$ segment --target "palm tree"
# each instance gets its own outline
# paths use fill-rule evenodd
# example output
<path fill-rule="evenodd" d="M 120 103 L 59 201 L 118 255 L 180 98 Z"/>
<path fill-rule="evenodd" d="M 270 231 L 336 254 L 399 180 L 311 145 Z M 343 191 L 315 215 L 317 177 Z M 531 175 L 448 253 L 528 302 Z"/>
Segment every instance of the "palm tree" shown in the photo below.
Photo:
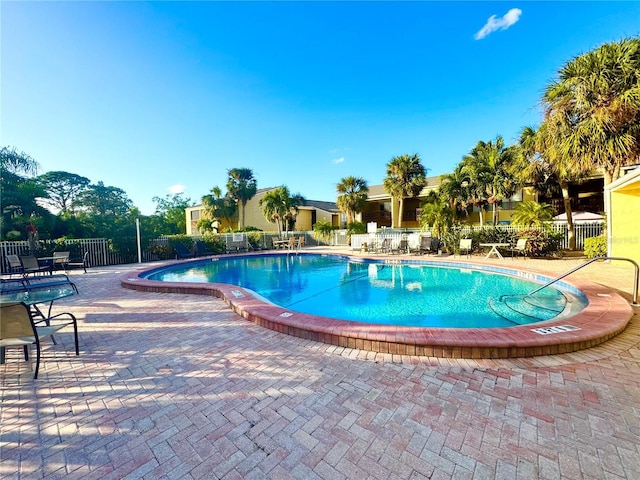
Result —
<path fill-rule="evenodd" d="M 452 173 L 440 176 L 440 184 L 438 188 L 438 194 L 448 201 L 449 205 L 456 217 L 467 217 L 469 213 L 468 207 L 471 202 L 471 193 L 469 189 L 470 181 L 469 175 L 465 174 L 463 164 L 458 164 Z"/>
<path fill-rule="evenodd" d="M 497 136 L 495 141 L 480 141 L 463 160 L 463 172 L 469 176 L 471 197 L 481 207 L 480 220 L 483 224 L 482 212 L 485 201 L 492 204 L 492 225 L 498 225 L 498 205 L 503 199 L 511 197 L 515 192 L 518 186 L 518 181 L 512 171 L 519 152 L 515 146 L 505 146 L 502 136 Z"/>
<path fill-rule="evenodd" d="M 295 221 L 295 216 L 298 211 L 298 207 L 304 205 L 305 199 L 299 194 L 291 195 L 288 188 L 285 185 L 266 192 L 264 196 L 260 199 L 259 204 L 266 219 L 271 222 L 275 222 L 277 226 L 279 235 L 281 234 L 284 226 L 287 232 L 290 223 Z"/>
<path fill-rule="evenodd" d="M 229 178 L 227 184 L 227 190 L 229 195 L 236 200 L 241 207 L 239 217 L 239 229 L 243 229 L 245 225 L 245 208 L 248 201 L 249 200 L 254 197 L 257 191 L 257 182 L 253 175 L 252 170 L 247 168 L 236 168 L 228 170 Z"/>
<path fill-rule="evenodd" d="M 237 204 L 233 198 L 228 194 L 223 196 L 221 190 L 217 185 L 211 189 L 211 193 L 202 197 L 202 203 L 204 207 L 206 215 L 212 220 L 216 220 L 220 218 L 225 219 L 227 224 L 230 225 L 230 219 L 235 213 Z"/>
<path fill-rule="evenodd" d="M 560 147 L 564 159 L 571 159 L 585 170 L 603 168 L 606 185 L 619 178 L 621 166 L 637 162 L 640 155 L 640 36 L 605 44 L 594 50 L 574 58 L 561 68 L 557 79 L 546 88 L 543 98 L 545 109 L 545 122 L 558 126 L 563 135 Z"/>
<path fill-rule="evenodd" d="M 403 216 L 404 198 L 409 197 L 417 197 L 426 185 L 426 174 L 427 170 L 422 164 L 418 154 L 409 155 L 406 154 L 394 157 L 387 165 L 387 175 L 384 181 L 384 190 L 392 196 L 392 200 L 398 207 L 396 211 L 395 205 L 392 205 L 392 227 L 400 228 Z M 399 218 L 395 218 L 397 210 Z"/>
<path fill-rule="evenodd" d="M 564 207 L 567 218 L 569 249 L 576 250 L 575 230 L 572 218 L 572 209 L 569 189 L 570 183 L 580 182 L 587 172 L 580 163 L 571 159 L 563 148 L 563 143 L 567 133 L 563 124 L 553 123 L 551 118 L 547 118 L 536 131 L 533 127 L 525 127 L 521 133 L 519 143 L 521 152 L 520 177 L 523 182 L 537 184 L 541 183 L 538 178 L 542 175 L 548 180 L 553 179 L 559 184 L 562 194 Z"/>
<path fill-rule="evenodd" d="M 537 227 L 545 225 L 552 220 L 554 211 L 553 210 L 553 206 L 549 204 L 542 204 L 532 201 L 526 201 L 521 203 L 520 203 L 515 207 L 515 211 L 512 217 L 512 223 L 517 226 L 524 226 L 528 227 L 537 226 Z"/>
<path fill-rule="evenodd" d="M 362 212 L 366 204 L 369 189 L 366 180 L 361 177 L 349 176 L 342 179 L 336 188 L 338 193 L 337 204 L 341 211 L 345 212 L 347 216 L 347 224 L 352 223 L 355 219 L 355 214 Z"/>
<path fill-rule="evenodd" d="M 446 235 L 449 229 L 453 224 L 455 213 L 448 200 L 444 195 L 440 195 L 430 191 L 429 197 L 422 203 L 421 209 L 420 220 L 421 228 L 423 229 L 430 225 L 432 236 L 441 238 Z"/>

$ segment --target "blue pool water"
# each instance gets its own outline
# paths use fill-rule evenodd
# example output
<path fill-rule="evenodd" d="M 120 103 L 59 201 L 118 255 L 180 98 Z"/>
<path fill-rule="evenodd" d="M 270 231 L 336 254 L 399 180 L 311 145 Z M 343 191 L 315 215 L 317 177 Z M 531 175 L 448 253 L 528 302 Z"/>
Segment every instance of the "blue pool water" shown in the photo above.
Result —
<path fill-rule="evenodd" d="M 255 292 L 274 304 L 299 312 L 338 319 L 381 324 L 428 327 L 486 328 L 511 326 L 532 323 L 553 318 L 565 309 L 567 301 L 582 308 L 587 304 L 576 291 L 571 294 L 550 288 L 523 301 L 524 295 L 536 288 L 540 284 L 521 278 L 467 268 L 445 267 L 415 263 L 373 261 L 330 255 L 301 254 L 297 255 L 265 255 L 222 258 L 171 266 L 150 273 L 145 277 L 151 280 L 178 282 L 211 282 L 237 285 Z"/>

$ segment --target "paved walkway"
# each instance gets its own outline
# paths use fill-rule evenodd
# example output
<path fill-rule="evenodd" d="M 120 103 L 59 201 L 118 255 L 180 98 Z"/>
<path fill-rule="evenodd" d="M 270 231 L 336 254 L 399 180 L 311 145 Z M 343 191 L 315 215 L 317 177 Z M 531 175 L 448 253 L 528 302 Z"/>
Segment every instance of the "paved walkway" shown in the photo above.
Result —
<path fill-rule="evenodd" d="M 145 293 L 120 288 L 118 276 L 136 266 L 94 269 L 87 274 L 73 272 L 81 295 L 60 301 L 56 311 L 72 310 L 80 320 L 81 356 L 75 357 L 70 333 L 59 333 L 57 346 L 45 345 L 39 380 L 33 381 L 31 365 L 22 360 L 19 348 L 7 351 L 7 364 L 0 366 L 1 404 L 0 479 L 60 478 L 115 479 L 368 479 L 640 479 L 640 314 L 637 310 L 627 330 L 613 340 L 591 350 L 564 355 L 508 360 L 461 360 L 379 354 L 319 344 L 265 330 L 233 314 L 221 300 L 206 297 Z M 599 264 L 578 274 L 612 286 L 630 298 L 634 272 L 627 266 Z M 527 261 L 530 268 L 560 273 L 580 260 Z"/>

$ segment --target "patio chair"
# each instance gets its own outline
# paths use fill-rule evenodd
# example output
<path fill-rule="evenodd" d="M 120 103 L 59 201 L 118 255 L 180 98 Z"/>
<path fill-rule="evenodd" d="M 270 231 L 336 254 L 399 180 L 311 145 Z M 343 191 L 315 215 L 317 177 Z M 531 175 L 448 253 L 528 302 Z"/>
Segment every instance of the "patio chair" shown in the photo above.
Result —
<path fill-rule="evenodd" d="M 26 256 L 19 257 L 23 267 L 23 273 L 25 276 L 31 273 L 35 274 L 48 272 L 51 273 L 52 269 L 52 265 L 40 265 L 36 257 L 31 255 Z"/>
<path fill-rule="evenodd" d="M 69 261 L 70 253 L 68 250 L 63 252 L 53 252 L 53 269 L 61 268 L 66 271 L 66 267 Z"/>
<path fill-rule="evenodd" d="M 460 254 L 461 256 L 464 252 L 468 259 L 472 250 L 472 239 L 460 239 L 459 248 Z"/>
<path fill-rule="evenodd" d="M 6 258 L 8 270 L 9 275 L 11 276 L 14 274 L 24 274 L 24 270 L 20 258 L 16 255 L 7 255 Z"/>
<path fill-rule="evenodd" d="M 381 242 L 376 245 L 375 253 L 381 253 L 383 254 L 388 253 L 386 254 L 391 253 L 391 239 L 389 238 L 383 238 Z"/>
<path fill-rule="evenodd" d="M 66 267 L 67 269 L 76 268 L 83 268 L 85 274 L 86 272 L 87 274 L 87 269 L 89 266 L 89 251 L 86 251 L 83 256 L 83 257 L 82 261 L 67 262 Z"/>
<path fill-rule="evenodd" d="M 29 361 L 29 345 L 36 344 L 36 364 L 33 378 L 37 380 L 41 355 L 41 339 L 52 335 L 66 326 L 72 325 L 74 330 L 75 352 L 79 356 L 79 344 L 76 318 L 70 313 L 63 313 L 49 317 L 39 322 L 34 321 L 33 315 L 26 303 L 8 303 L 0 305 L 0 345 L 2 360 L 4 362 L 4 348 L 10 346 L 23 346 L 25 360 Z M 70 317 L 61 323 L 52 325 L 50 321 L 62 318 L 66 316 Z"/>
<path fill-rule="evenodd" d="M 518 255 L 522 255 L 526 260 L 527 256 L 527 243 L 528 239 L 526 238 L 520 238 L 519 240 L 518 238 L 516 245 L 511 248 L 512 258 L 514 258 L 518 256 Z"/>
<path fill-rule="evenodd" d="M 420 244 L 419 248 L 417 252 L 419 254 L 427 254 L 432 253 L 438 249 L 439 242 L 438 238 L 422 236 L 420 240 Z"/>
<path fill-rule="evenodd" d="M 194 257 L 194 253 L 186 248 L 185 246 L 181 244 L 177 244 L 174 248 L 175 253 L 177 259 L 192 258 Z"/>
<path fill-rule="evenodd" d="M 409 251 L 409 244 L 407 239 L 401 239 L 398 244 L 396 248 L 393 248 L 391 253 L 404 254 L 408 253 Z"/>
<path fill-rule="evenodd" d="M 226 248 L 227 253 L 238 253 L 241 251 L 248 251 L 248 242 L 246 234 L 242 233 L 233 233 L 230 238 L 227 235 L 226 240 L 227 243 Z"/>
<path fill-rule="evenodd" d="M 214 252 L 211 252 L 207 247 L 205 242 L 203 241 L 196 241 L 195 245 L 196 247 L 196 256 L 210 256 L 214 255 Z"/>

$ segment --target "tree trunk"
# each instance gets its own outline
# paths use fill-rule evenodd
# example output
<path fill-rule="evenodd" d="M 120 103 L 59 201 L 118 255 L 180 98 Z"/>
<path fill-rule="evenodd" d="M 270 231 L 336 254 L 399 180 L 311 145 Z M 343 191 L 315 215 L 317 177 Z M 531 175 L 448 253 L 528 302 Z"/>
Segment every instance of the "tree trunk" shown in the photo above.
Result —
<path fill-rule="evenodd" d="M 497 201 L 492 204 L 492 220 L 493 226 L 496 226 L 498 223 L 498 212 Z"/>
<path fill-rule="evenodd" d="M 246 201 L 242 201 L 241 204 L 241 208 L 239 214 L 239 229 L 243 229 L 244 228 L 245 218 L 244 220 L 245 213 Z"/>
<path fill-rule="evenodd" d="M 619 174 L 619 168 L 616 176 L 616 174 L 615 170 L 604 169 L 604 184 L 605 186 L 611 183 L 618 178 Z"/>
<path fill-rule="evenodd" d="M 567 218 L 567 223 L 569 246 L 569 250 L 574 251 L 576 248 L 576 243 L 574 226 L 572 218 L 572 213 L 570 197 L 569 192 L 569 186 L 567 182 L 560 182 L 562 193 L 563 201 L 565 209 L 565 213 Z"/>
<path fill-rule="evenodd" d="M 396 228 L 401 228 L 402 224 L 403 215 L 403 211 L 404 199 L 402 198 L 400 198 L 398 211 L 398 215 L 397 224 Z"/>

